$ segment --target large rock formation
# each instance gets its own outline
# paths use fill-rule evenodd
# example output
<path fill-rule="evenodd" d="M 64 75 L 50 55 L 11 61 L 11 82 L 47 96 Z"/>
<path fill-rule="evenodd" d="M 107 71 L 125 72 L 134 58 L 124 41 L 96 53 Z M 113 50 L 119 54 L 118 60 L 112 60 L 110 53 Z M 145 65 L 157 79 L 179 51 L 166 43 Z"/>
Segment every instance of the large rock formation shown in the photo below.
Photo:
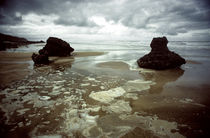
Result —
<path fill-rule="evenodd" d="M 75 51 L 74 50 L 68 43 L 58 38 L 53 37 L 49 37 L 47 41 L 47 43 L 44 47 L 44 48 L 39 50 L 39 54 L 37 54 L 33 53 L 32 57 L 32 61 L 33 60 L 35 64 L 49 64 L 48 56 L 70 56 L 71 52 Z"/>
<path fill-rule="evenodd" d="M 137 62 L 139 66 L 139 67 L 152 69 L 161 70 L 167 69 L 174 68 L 181 66 L 181 65 L 186 63 L 185 59 L 180 56 L 177 54 L 173 52 L 169 51 L 169 50 L 167 46 L 168 41 L 166 37 L 161 37 L 163 38 L 153 38 L 152 42 L 151 42 L 150 46 L 152 49 L 150 53 L 140 58 Z"/>
<path fill-rule="evenodd" d="M 75 50 L 71 47 L 70 46 L 68 43 L 58 38 L 53 37 L 49 37 L 47 41 L 47 43 L 43 49 L 39 50 L 39 54 L 42 54 L 47 52 L 48 54 L 48 56 L 70 56 L 70 53 L 74 51 Z"/>

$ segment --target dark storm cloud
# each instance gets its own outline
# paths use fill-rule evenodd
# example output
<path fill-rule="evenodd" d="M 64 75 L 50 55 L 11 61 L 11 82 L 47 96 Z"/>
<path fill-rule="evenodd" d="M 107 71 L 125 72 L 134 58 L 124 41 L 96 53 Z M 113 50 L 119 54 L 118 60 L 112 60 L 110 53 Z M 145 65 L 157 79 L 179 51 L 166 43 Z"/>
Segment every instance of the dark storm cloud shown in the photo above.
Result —
<path fill-rule="evenodd" d="M 190 31 L 197 30 L 201 30 L 210 29 L 210 0 L 178 0 L 174 1 L 168 0 L 105 0 L 1 0 L 0 7 L 0 24 L 8 25 L 12 25 L 19 24 L 24 21 L 22 17 L 30 13 L 34 13 L 38 15 L 47 15 L 51 16 L 53 14 L 57 16 L 58 18 L 54 20 L 54 24 L 66 26 L 93 27 L 97 25 L 92 21 L 90 19 L 91 17 L 96 16 L 102 17 L 106 19 L 106 21 L 112 21 L 115 23 L 120 23 L 129 28 L 137 29 L 151 30 L 165 34 L 174 35 L 181 33 L 186 33 Z"/>
<path fill-rule="evenodd" d="M 168 2 L 167 0 L 159 2 L 160 7 L 159 8 L 159 9 L 154 7 L 156 13 L 150 15 L 147 24 L 155 24 L 158 26 L 156 30 L 156 31 L 167 34 L 172 35 L 176 35 L 179 33 L 185 33 L 189 31 L 196 30 L 210 29 L 210 12 L 209 7 L 202 3 L 200 2 L 198 5 L 197 1 L 190 0 L 176 1 L 172 1 Z"/>
<path fill-rule="evenodd" d="M 66 11 L 64 12 L 60 11 L 59 16 L 59 18 L 53 22 L 56 24 L 62 25 L 69 26 L 73 25 L 83 27 L 88 26 L 92 26 L 96 24 L 94 24 L 88 20 L 89 16 L 91 16 L 92 15 L 88 13 L 92 10 L 88 10 L 87 5 L 87 3 L 67 3 L 65 6 Z"/>
<path fill-rule="evenodd" d="M 8 17 L 8 15 L 4 15 L 0 14 L 0 24 L 5 24 L 14 25 L 20 23 L 22 20 L 22 16 L 19 16 L 12 14 L 11 13 Z"/>
<path fill-rule="evenodd" d="M 57 20 L 56 23 L 66 25 L 69 21 L 71 24 L 68 25 L 72 25 L 73 22 L 74 25 L 83 26 L 81 25 L 87 21 L 81 21 L 82 16 L 84 16 L 83 14 L 79 14 L 78 16 L 78 12 L 79 12 L 85 8 L 86 7 L 80 7 L 80 3 L 87 3 L 87 0 L 3 0 L 0 4 L 0 16 L 5 18 L 1 18 L 1 23 L 5 23 L 13 24 L 17 23 L 17 20 L 15 19 L 15 15 L 17 12 L 21 14 L 21 15 L 25 15 L 29 13 L 35 13 L 40 15 L 45 14 L 43 15 L 56 14 L 59 16 L 58 22 Z M 64 16 L 67 10 L 68 13 L 69 9 L 71 9 L 76 13 L 72 16 L 66 17 L 63 19 L 63 14 Z M 97 0 L 90 0 L 90 2 L 94 2 Z M 88 18 L 86 17 L 82 19 L 85 20 Z M 79 6 L 81 9 L 78 9 Z M 10 22 L 10 23 L 8 22 L 9 20 Z M 69 19 L 70 21 L 67 20 Z M 20 19 L 19 22 L 21 21 Z M 64 20 L 65 18 L 65 22 Z"/>
<path fill-rule="evenodd" d="M 56 14 L 60 14 L 62 10 L 63 11 L 67 9 L 65 6 L 66 3 L 71 3 L 71 5 L 74 5 L 83 1 L 84 0 L 48 0 L 50 1 L 44 0 L 3 0 L 0 4 L 0 8 L 1 24 L 13 24 L 21 22 L 21 20 L 17 20 L 16 15 L 16 13 L 20 13 L 21 15 L 25 15 L 29 13 L 43 14 L 46 15 L 55 13 Z"/>
<path fill-rule="evenodd" d="M 19 17 L 19 20 L 17 15 L 16 14 L 16 13 L 23 14 L 27 14 L 28 12 L 35 11 L 35 12 L 39 10 L 42 6 L 42 5 L 39 1 L 33 0 L 3 0 L 0 4 L 0 17 L 1 15 L 0 22 L 2 24 L 16 24 L 21 22 L 22 20 L 23 19 Z"/>

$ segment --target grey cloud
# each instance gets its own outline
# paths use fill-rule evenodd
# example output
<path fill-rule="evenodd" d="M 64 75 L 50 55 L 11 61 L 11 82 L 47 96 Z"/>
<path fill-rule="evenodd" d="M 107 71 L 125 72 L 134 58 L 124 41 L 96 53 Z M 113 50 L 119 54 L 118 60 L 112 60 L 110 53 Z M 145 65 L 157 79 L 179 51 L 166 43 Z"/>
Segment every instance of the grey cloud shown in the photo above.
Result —
<path fill-rule="evenodd" d="M 0 23 L 3 24 L 12 24 L 12 25 L 21 23 L 22 21 L 22 20 L 19 16 L 19 19 L 16 15 L 17 12 L 21 14 L 25 14 L 32 11 L 35 11 L 42 7 L 41 3 L 37 2 L 39 1 L 31 0 L 32 1 L 22 0 L 19 1 L 15 0 L 4 0 L 0 5 L 0 16 L 1 14 L 0 21 L 1 19 Z"/>
<path fill-rule="evenodd" d="M 64 12 L 61 11 L 59 14 L 59 18 L 53 22 L 56 24 L 62 25 L 69 26 L 73 25 L 83 27 L 88 26 L 92 26 L 96 25 L 94 23 L 89 21 L 89 19 L 88 19 L 90 15 L 88 15 L 88 10 L 87 13 L 85 8 L 84 8 L 86 4 L 82 3 L 78 4 L 78 3 L 76 4 L 68 3 L 68 5 L 64 5 L 67 7 L 64 9 L 69 9 Z"/>
<path fill-rule="evenodd" d="M 0 14 L 0 25 L 3 25 L 8 24 L 6 25 L 10 24 L 8 25 L 14 25 L 22 22 L 22 16 L 11 15 L 7 16 Z"/>
<path fill-rule="evenodd" d="M 210 32 L 207 32 L 203 33 L 194 33 L 193 32 L 192 37 L 199 39 L 197 40 L 205 41 L 209 41 L 210 36 Z"/>
<path fill-rule="evenodd" d="M 164 24 L 165 25 L 161 25 L 158 29 L 157 27 L 156 31 L 162 33 L 164 35 L 177 35 L 179 33 L 186 33 L 187 31 L 187 29 L 183 27 L 177 26 L 177 27 L 168 25 Z M 169 26 L 171 27 L 167 27 Z"/>
<path fill-rule="evenodd" d="M 14 17 L 15 13 L 20 13 L 23 15 L 25 15 L 29 13 L 35 13 L 39 15 L 47 15 L 54 14 L 58 16 L 60 18 L 56 21 L 55 22 L 56 24 L 65 25 L 87 26 L 89 26 L 93 25 L 88 20 L 88 16 L 86 16 L 85 12 L 88 13 L 86 5 L 90 4 L 88 3 L 95 4 L 100 2 L 103 0 L 8 0 L 4 0 L 4 1 L 0 3 L 0 19 L 2 24 L 12 24 L 21 23 L 21 19 L 18 23 Z M 68 11 L 72 11 L 72 13 L 70 12 Z M 90 7 L 93 8 L 95 7 Z"/>
<path fill-rule="evenodd" d="M 90 18 L 93 16 L 102 16 L 108 19 L 112 19 L 114 18 L 109 18 L 111 14 L 110 13 L 110 9 L 109 4 L 107 5 L 105 4 L 109 3 L 109 1 L 97 0 L 85 0 L 78 3 L 68 3 L 64 6 L 67 6 L 63 9 L 67 9 L 67 12 L 59 11 L 59 18 L 53 23 L 57 24 L 69 26 L 73 25 L 78 26 L 85 27 L 92 27 L 97 26 L 94 22 L 90 21 Z M 109 12 L 106 11 L 108 10 Z"/>
<path fill-rule="evenodd" d="M 160 13 L 150 17 L 148 24 L 155 24 L 158 26 L 156 30 L 158 32 L 166 33 L 167 34 L 172 35 L 176 35 L 179 33 L 185 33 L 189 31 L 195 30 L 208 29 L 210 28 L 210 18 L 209 9 L 202 6 L 198 6 L 195 1 L 189 0 L 184 0 L 182 1 L 174 1 L 169 3 L 163 2 L 160 7 L 160 9 L 163 8 L 163 9 Z"/>
<path fill-rule="evenodd" d="M 5 17 L 0 19 L 3 20 L 8 20 L 13 21 L 15 22 L 11 24 L 13 24 L 17 22 L 14 20 L 10 20 L 10 19 L 14 18 L 12 16 L 17 12 L 18 12 L 24 15 L 30 13 L 45 14 L 43 15 L 53 14 L 51 13 L 59 14 L 60 11 L 64 11 L 63 12 L 69 7 L 65 7 L 66 3 L 71 3 L 73 4 L 71 5 L 76 4 L 81 2 L 85 0 L 81 0 L 44 0 L 4 0 L 4 1 L 0 3 L 0 14 Z"/>
<path fill-rule="evenodd" d="M 90 22 L 89 22 L 87 18 L 83 17 L 79 16 L 81 17 L 75 17 L 77 18 L 73 17 L 68 18 L 70 17 L 65 18 L 63 15 L 62 17 L 60 17 L 56 20 L 53 22 L 56 24 L 68 26 L 74 25 L 82 27 L 92 26 L 96 25 L 94 23 Z"/>
<path fill-rule="evenodd" d="M 195 3 L 197 2 L 189 3 L 191 4 L 182 5 L 178 5 L 171 8 L 168 12 L 171 13 L 176 13 L 174 14 L 178 16 L 184 20 L 194 22 L 203 22 L 208 21 L 209 23 L 210 19 L 210 11 L 209 9 L 202 6 L 199 6 Z"/>

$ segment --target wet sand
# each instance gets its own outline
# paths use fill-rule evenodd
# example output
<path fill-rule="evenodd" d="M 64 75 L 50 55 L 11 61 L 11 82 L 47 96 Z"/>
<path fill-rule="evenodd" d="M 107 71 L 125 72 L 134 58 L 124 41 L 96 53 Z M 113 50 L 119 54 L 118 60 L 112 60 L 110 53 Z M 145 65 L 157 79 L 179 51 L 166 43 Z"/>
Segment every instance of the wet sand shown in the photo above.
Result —
<path fill-rule="evenodd" d="M 106 62 L 98 63 L 96 66 L 104 68 L 109 68 L 123 70 L 129 70 L 129 65 L 124 62 L 117 61 L 119 62 L 115 61 L 109 61 L 111 62 Z"/>
<path fill-rule="evenodd" d="M 1 104 L 0 123 L 1 127 L 0 132 L 2 137 L 34 137 L 38 136 L 59 137 L 132 137 L 195 137 L 209 137 L 209 124 L 208 126 L 210 112 L 209 107 L 209 92 L 210 86 L 208 82 L 195 85 L 188 76 L 196 78 L 201 82 L 194 72 L 198 68 L 203 64 L 196 61 L 190 61 L 181 69 L 177 69 L 162 71 L 158 71 L 143 69 L 130 70 L 127 63 L 119 61 L 106 61 L 93 63 L 96 57 L 107 53 L 100 52 L 76 52 L 70 57 L 49 57 L 52 62 L 49 66 L 35 67 L 31 65 L 31 53 L 12 53 L 0 52 L 0 61 L 1 67 L 0 72 L 4 79 L 1 78 L 1 82 L 5 87 L 1 88 L 0 98 Z"/>
<path fill-rule="evenodd" d="M 29 69 L 30 63 L 29 63 L 31 60 L 30 55 L 31 57 L 32 53 L 22 53 L 6 52 L 2 52 L 1 50 L 0 55 L 0 77 L 1 75 L 0 82 L 0 88 L 7 87 L 5 86 L 11 85 L 11 83 L 22 79 L 29 74 L 31 70 Z"/>
<path fill-rule="evenodd" d="M 11 83 L 22 79 L 29 75 L 33 70 L 33 62 L 31 58 L 32 53 L 28 52 L 29 53 L 11 52 L 7 52 L 1 51 L 0 54 L 0 88 L 3 88 L 11 84 Z M 61 57 L 63 58 L 55 57 L 50 57 L 49 60 L 53 62 L 52 65 L 60 64 L 68 62 L 70 62 L 71 65 L 74 60 L 74 58 L 80 57 L 97 56 L 102 55 L 105 53 L 103 52 L 75 52 L 74 51 L 73 56 L 67 57 Z"/>
<path fill-rule="evenodd" d="M 76 57 L 84 57 L 95 56 L 99 56 L 105 54 L 105 52 L 74 52 L 72 55 Z"/>
<path fill-rule="evenodd" d="M 7 86 L 11 85 L 11 83 L 22 79 L 26 76 L 29 75 L 30 71 L 29 68 L 28 70 L 29 64 L 27 63 L 18 63 L 20 64 L 12 63 L 13 64 L 9 63 L 0 63 L 1 68 L 0 69 L 0 77 L 1 75 L 0 82 L 0 88 L 3 88 Z"/>

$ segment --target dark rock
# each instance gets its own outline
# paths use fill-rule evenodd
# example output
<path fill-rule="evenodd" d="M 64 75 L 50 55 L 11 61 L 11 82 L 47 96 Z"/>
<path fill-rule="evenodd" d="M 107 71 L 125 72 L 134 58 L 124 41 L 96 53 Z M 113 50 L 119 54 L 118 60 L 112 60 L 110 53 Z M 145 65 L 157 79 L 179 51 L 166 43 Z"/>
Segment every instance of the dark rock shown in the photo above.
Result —
<path fill-rule="evenodd" d="M 0 40 L 0 51 L 5 50 L 6 50 L 6 47 L 4 43 Z"/>
<path fill-rule="evenodd" d="M 0 33 L 0 40 L 4 41 L 15 42 L 24 43 L 28 41 L 27 39 L 14 36 L 4 34 Z"/>
<path fill-rule="evenodd" d="M 44 48 L 39 51 L 40 54 L 45 53 L 45 50 L 48 54 L 48 56 L 70 56 L 71 52 L 75 51 L 74 50 L 68 43 L 58 38 L 53 37 L 49 37 L 51 38 L 48 38 L 47 43 Z"/>
<path fill-rule="evenodd" d="M 9 48 L 18 48 L 18 47 L 30 44 L 39 43 L 43 43 L 43 41 L 28 41 L 27 39 L 14 36 L 4 34 L 0 33 L 0 50 L 5 50 Z"/>
<path fill-rule="evenodd" d="M 152 69 L 161 70 L 175 68 L 181 66 L 181 65 L 186 63 L 185 59 L 180 56 L 179 55 L 175 53 L 170 51 L 167 46 L 168 41 L 166 37 L 161 37 L 163 38 L 153 38 L 152 42 L 151 42 L 150 46 L 152 49 L 150 53 L 140 58 L 137 62 L 139 66 L 139 67 Z"/>
<path fill-rule="evenodd" d="M 43 49 L 40 49 L 39 52 L 40 55 L 45 55 L 49 56 L 47 51 Z"/>
<path fill-rule="evenodd" d="M 32 60 L 33 60 L 35 65 L 38 64 L 49 64 L 49 62 L 48 55 L 46 54 L 37 54 L 33 53 L 32 56 Z"/>
<path fill-rule="evenodd" d="M 47 43 L 44 48 L 39 50 L 39 54 L 37 54 L 33 53 L 32 58 L 35 64 L 49 64 L 49 60 L 48 57 L 51 56 L 70 56 L 71 52 L 75 51 L 74 50 L 68 43 L 58 38 L 53 37 L 49 37 L 47 41 Z"/>
<path fill-rule="evenodd" d="M 8 48 L 16 48 L 21 45 L 26 43 L 27 41 L 27 39 L 13 36 L 8 35 L 0 33 L 0 50 L 6 50 Z"/>
<path fill-rule="evenodd" d="M 153 38 L 152 42 L 151 42 L 150 46 L 152 49 L 152 51 L 160 51 L 165 52 L 169 51 L 168 46 L 167 48 L 168 41 L 166 37 L 162 37 L 164 38 Z"/>

